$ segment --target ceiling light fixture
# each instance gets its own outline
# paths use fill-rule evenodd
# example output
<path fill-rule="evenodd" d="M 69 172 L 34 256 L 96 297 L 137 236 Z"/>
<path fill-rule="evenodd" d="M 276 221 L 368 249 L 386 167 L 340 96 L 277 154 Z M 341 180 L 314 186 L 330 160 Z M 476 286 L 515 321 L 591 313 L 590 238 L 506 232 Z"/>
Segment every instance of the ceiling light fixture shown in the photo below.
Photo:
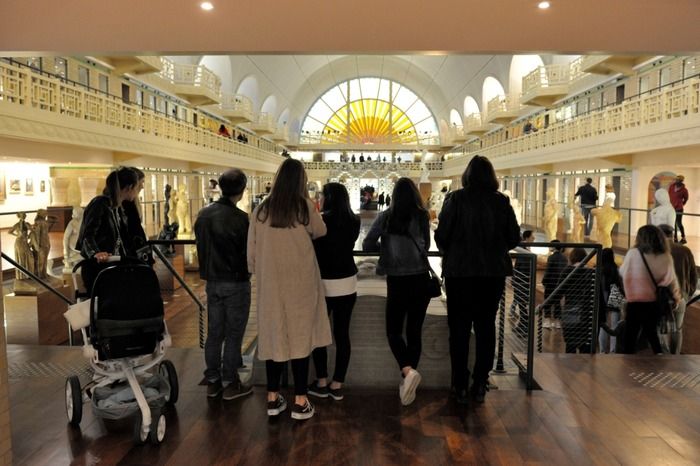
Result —
<path fill-rule="evenodd" d="M 200 5 L 201 8 L 206 11 L 210 11 L 214 9 L 214 5 L 210 2 L 206 1 L 208 2 L 202 2 Z"/>
<path fill-rule="evenodd" d="M 538 3 L 538 8 L 541 9 L 548 9 L 550 6 L 550 2 L 548 1 L 542 1 Z"/>

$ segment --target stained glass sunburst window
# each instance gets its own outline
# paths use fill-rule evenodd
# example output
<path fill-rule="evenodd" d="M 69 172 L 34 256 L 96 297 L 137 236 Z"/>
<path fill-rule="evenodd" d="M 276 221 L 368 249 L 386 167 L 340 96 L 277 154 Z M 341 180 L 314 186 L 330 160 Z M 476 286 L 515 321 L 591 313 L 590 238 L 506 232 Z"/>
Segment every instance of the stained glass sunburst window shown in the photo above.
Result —
<path fill-rule="evenodd" d="M 300 144 L 397 144 L 439 144 L 439 134 L 435 120 L 429 109 L 417 95 L 406 87 L 393 81 L 377 78 L 360 78 L 343 82 L 329 90 L 315 102 L 309 111 L 303 123 L 300 138 Z"/>

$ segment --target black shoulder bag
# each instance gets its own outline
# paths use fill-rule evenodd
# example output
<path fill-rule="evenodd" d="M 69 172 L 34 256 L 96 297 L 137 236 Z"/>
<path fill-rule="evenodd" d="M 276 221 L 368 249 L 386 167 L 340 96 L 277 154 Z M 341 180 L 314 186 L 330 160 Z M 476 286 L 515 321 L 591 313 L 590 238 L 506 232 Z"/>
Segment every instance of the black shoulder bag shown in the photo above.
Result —
<path fill-rule="evenodd" d="M 414 244 L 423 258 L 429 270 L 430 274 L 426 288 L 427 295 L 431 298 L 435 298 L 441 296 L 442 292 L 442 282 L 440 278 L 431 267 L 429 262 L 427 253 L 424 249 L 420 247 L 415 238 L 409 233 L 409 236 L 412 240 Z"/>
<path fill-rule="evenodd" d="M 656 299 L 659 315 L 658 314 L 659 319 L 666 318 L 672 318 L 672 311 L 676 305 L 674 297 L 673 299 L 673 294 L 668 286 L 659 286 L 656 281 L 642 251 L 640 250 L 640 254 L 650 277 L 656 289 Z"/>

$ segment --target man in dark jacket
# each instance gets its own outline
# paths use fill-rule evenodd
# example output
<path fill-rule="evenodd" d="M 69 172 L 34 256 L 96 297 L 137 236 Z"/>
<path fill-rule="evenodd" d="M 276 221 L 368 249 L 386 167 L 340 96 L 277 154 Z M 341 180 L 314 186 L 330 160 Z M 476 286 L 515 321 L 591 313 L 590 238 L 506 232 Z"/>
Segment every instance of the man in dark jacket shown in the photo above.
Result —
<path fill-rule="evenodd" d="M 598 198 L 597 190 L 592 185 L 592 178 L 586 178 L 586 185 L 580 186 L 575 195 L 575 197 L 580 196 L 580 200 L 581 210 L 585 220 L 585 236 L 589 236 L 592 228 L 592 220 L 591 211 L 596 205 Z"/>
<path fill-rule="evenodd" d="M 544 299 L 546 300 L 554 291 L 559 283 L 559 277 L 561 273 L 568 264 L 568 259 L 564 253 L 564 249 L 562 246 L 554 245 L 552 254 L 548 257 L 546 267 L 542 281 L 544 288 Z M 557 320 L 561 318 L 561 306 L 559 302 L 554 302 L 544 310 L 546 318 L 547 310 L 551 309 L 551 313 L 552 320 L 543 322 L 543 328 L 561 328 L 561 323 Z M 551 243 L 559 243 L 559 240 L 554 239 Z"/>
<path fill-rule="evenodd" d="M 679 230 L 681 234 L 681 243 L 687 243 L 685 235 L 685 232 L 682 220 L 684 210 L 684 206 L 687 202 L 689 197 L 688 191 L 684 183 L 684 176 L 679 174 L 673 184 L 669 186 L 668 190 L 671 203 L 676 212 L 676 219 L 674 235 L 674 241 L 678 242 L 677 234 Z"/>
<path fill-rule="evenodd" d="M 201 210 L 194 225 L 201 278 L 207 281 L 206 287 L 208 315 L 208 333 L 205 345 L 206 377 L 208 383 L 207 397 L 215 397 L 223 391 L 223 400 L 230 400 L 252 393 L 252 387 L 241 383 L 237 370 L 242 367 L 241 346 L 248 319 L 251 296 L 250 275 L 247 268 L 247 235 L 249 223 L 247 214 L 235 206 L 241 199 L 248 180 L 241 170 L 229 169 L 218 180 L 221 191 L 221 198 Z M 222 366 L 222 344 L 224 348 Z"/>

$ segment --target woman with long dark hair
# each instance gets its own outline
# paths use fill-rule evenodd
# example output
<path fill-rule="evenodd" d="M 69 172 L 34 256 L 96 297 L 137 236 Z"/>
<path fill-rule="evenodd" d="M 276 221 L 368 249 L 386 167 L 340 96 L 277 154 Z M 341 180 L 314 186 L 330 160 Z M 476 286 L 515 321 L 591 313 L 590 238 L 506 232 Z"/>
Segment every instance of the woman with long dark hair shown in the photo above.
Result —
<path fill-rule="evenodd" d="M 657 286 L 670 288 L 677 304 L 680 300 L 680 293 L 669 245 L 663 233 L 658 227 L 651 225 L 645 225 L 638 229 L 634 248 L 627 251 L 620 272 L 623 282 L 627 302 L 626 309 L 626 323 L 623 346 L 624 352 L 630 354 L 636 352 L 636 345 L 640 332 L 646 337 L 655 354 L 662 352 L 657 330 L 657 326 L 660 320 L 662 311 L 657 302 Z"/>
<path fill-rule="evenodd" d="M 610 248 L 604 248 L 601 252 L 602 274 L 602 296 L 599 316 L 599 320 L 601 327 L 599 330 L 599 349 L 601 353 L 616 352 L 617 340 L 616 336 L 611 336 L 602 328 L 602 324 L 606 324 L 611 328 L 616 328 L 621 318 L 622 307 L 624 296 L 624 287 L 615 258 L 614 251 Z"/>
<path fill-rule="evenodd" d="M 122 206 L 123 201 L 134 201 L 139 191 L 137 173 L 130 168 L 122 167 L 108 174 L 103 194 L 93 198 L 85 209 L 76 248 L 85 259 L 94 259 L 83 264 L 81 272 L 87 291 L 91 292 L 94 280 L 99 272 L 105 265 L 110 256 L 134 257 L 135 253 L 128 238 L 128 222 Z"/>
<path fill-rule="evenodd" d="M 415 392 L 422 378 L 417 369 L 421 353 L 422 328 L 430 298 L 427 287 L 429 279 L 428 267 L 426 255 L 430 245 L 429 216 L 414 182 L 408 178 L 400 178 L 396 183 L 391 197 L 393 201 L 390 207 L 378 214 L 363 243 L 363 250 L 368 251 L 380 250 L 379 267 L 383 268 L 387 277 L 386 328 L 390 347 L 398 363 L 403 379 L 399 386 L 399 395 L 403 405 L 410 405 L 415 399 Z M 403 336 L 404 321 L 406 325 L 406 340 Z"/>
<path fill-rule="evenodd" d="M 512 262 L 507 252 L 520 242 L 520 233 L 514 212 L 507 197 L 498 191 L 498 182 L 492 165 L 488 159 L 477 155 L 469 163 L 462 177 L 462 189 L 454 191 L 446 198 L 439 219 L 439 226 L 435 233 L 435 240 L 443 255 L 443 275 L 445 279 L 452 368 L 452 385 L 456 392 L 458 403 L 467 403 L 469 371 L 467 366 L 470 334 L 473 324 L 476 341 L 476 360 L 472 375 L 473 381 L 471 392 L 477 402 L 484 402 L 489 372 L 493 366 L 495 347 L 495 319 L 499 301 L 504 289 L 506 276 L 512 275 Z"/>
<path fill-rule="evenodd" d="M 303 420 L 313 416 L 314 408 L 307 398 L 309 356 L 314 348 L 328 346 L 331 342 L 331 334 L 319 269 L 312 241 L 326 234 L 326 226 L 308 196 L 306 174 L 301 161 L 289 158 L 284 161 L 278 170 L 270 194 L 252 213 L 249 226 L 247 255 L 249 272 L 256 274 L 258 321 L 258 358 L 266 361 L 269 416 L 277 416 L 287 408 L 286 401 L 280 393 L 280 379 L 286 363 L 291 360 L 294 382 L 295 402 L 292 411 L 292 419 Z"/>
<path fill-rule="evenodd" d="M 324 287 L 326 304 L 333 323 L 333 332 L 336 348 L 336 354 L 333 381 L 328 385 L 327 352 L 326 347 L 318 347 L 312 352 L 317 379 L 309 388 L 309 394 L 322 398 L 330 397 L 337 402 L 343 399 L 342 386 L 344 382 L 350 358 L 351 348 L 349 333 L 350 319 L 357 296 L 357 269 L 353 255 L 354 245 L 359 235 L 361 220 L 351 209 L 348 192 L 344 185 L 333 182 L 323 186 L 321 200 L 322 217 L 327 228 L 327 234 L 315 240 L 314 245 Z"/>

